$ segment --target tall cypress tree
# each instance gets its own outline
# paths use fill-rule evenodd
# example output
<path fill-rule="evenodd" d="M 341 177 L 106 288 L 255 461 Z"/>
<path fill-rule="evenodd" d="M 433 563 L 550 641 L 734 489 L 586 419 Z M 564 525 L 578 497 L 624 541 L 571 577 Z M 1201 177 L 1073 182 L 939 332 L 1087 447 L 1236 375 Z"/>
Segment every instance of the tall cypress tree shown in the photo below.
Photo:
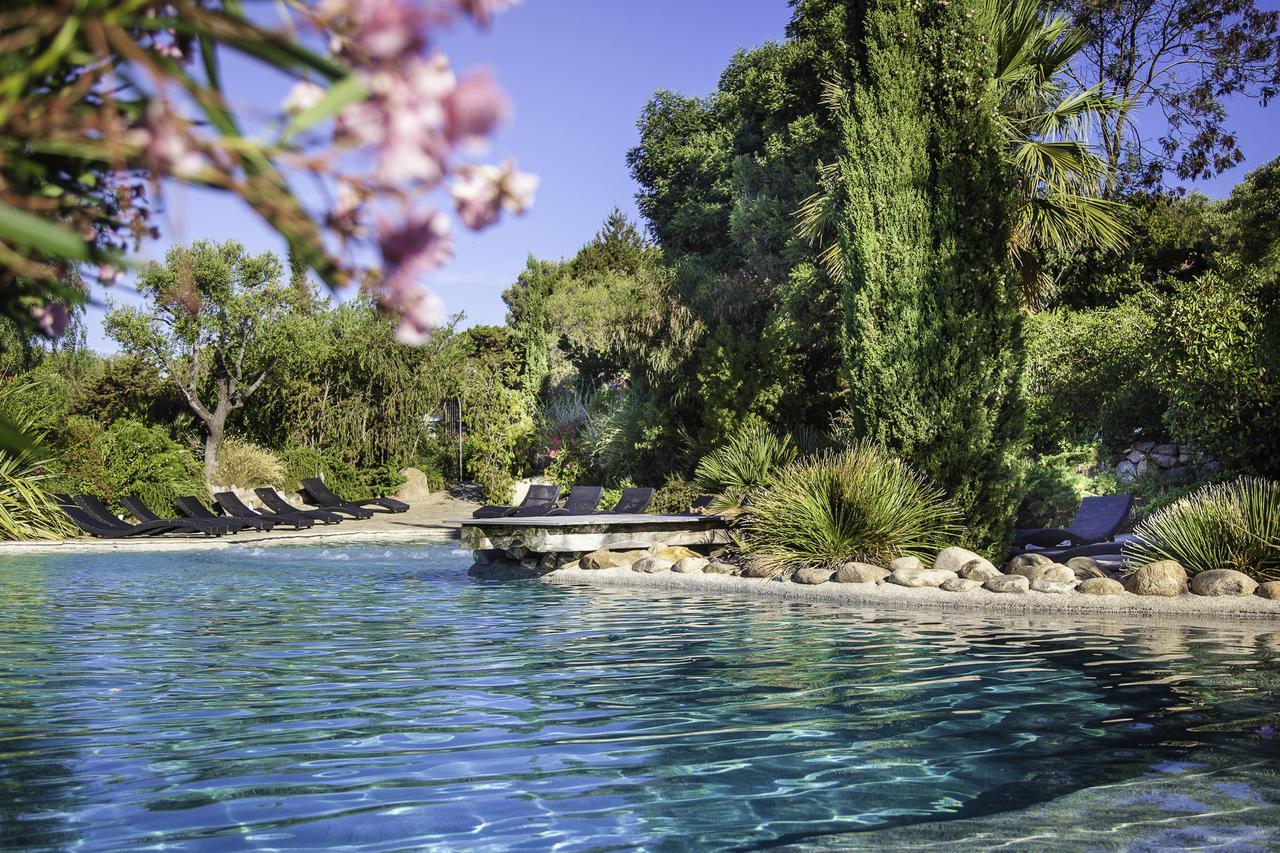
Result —
<path fill-rule="evenodd" d="M 849 49 L 846 83 L 832 90 L 843 135 L 837 235 L 845 261 L 842 344 L 852 415 L 862 432 L 896 450 L 952 494 L 980 545 L 994 549 L 1009 537 L 1019 477 L 1023 408 L 1020 380 L 1023 355 L 1016 286 L 1007 258 L 1011 193 L 996 134 L 991 44 L 979 21 L 978 0 L 847 0 L 845 7 Z"/>

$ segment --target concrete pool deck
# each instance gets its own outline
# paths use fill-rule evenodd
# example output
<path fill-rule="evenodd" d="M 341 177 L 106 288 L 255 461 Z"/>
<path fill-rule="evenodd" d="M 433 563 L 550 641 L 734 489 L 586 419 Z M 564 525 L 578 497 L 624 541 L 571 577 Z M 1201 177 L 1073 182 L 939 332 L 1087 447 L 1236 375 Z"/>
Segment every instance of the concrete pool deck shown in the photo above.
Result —
<path fill-rule="evenodd" d="M 895 609 L 1035 614 L 1054 614 L 1064 616 L 1138 616 L 1159 618 L 1206 617 L 1216 620 L 1280 620 L 1280 601 L 1253 597 L 1208 597 L 1189 594 L 1174 597 L 1146 596 L 1130 594 L 1107 596 L 1053 594 L 1031 591 L 1021 594 L 1000 594 L 980 589 L 967 592 L 950 592 L 936 588 L 911 588 L 888 583 L 876 584 L 827 583 L 814 585 L 713 574 L 662 572 L 651 574 L 620 568 L 589 570 L 568 567 L 540 575 L 539 582 L 595 585 L 736 596 Z"/>
<path fill-rule="evenodd" d="M 347 520 L 335 525 L 318 525 L 306 530 L 274 530 L 270 532 L 247 531 L 218 537 L 184 536 L 139 537 L 123 539 L 82 538 L 48 541 L 0 542 L 0 556 L 11 554 L 145 552 L 198 550 L 216 550 L 245 545 L 262 546 L 324 544 L 361 544 L 445 541 L 456 538 L 458 525 L 453 519 L 468 516 L 478 505 L 442 493 L 412 504 L 408 512 L 396 514 L 376 512 L 372 519 Z"/>

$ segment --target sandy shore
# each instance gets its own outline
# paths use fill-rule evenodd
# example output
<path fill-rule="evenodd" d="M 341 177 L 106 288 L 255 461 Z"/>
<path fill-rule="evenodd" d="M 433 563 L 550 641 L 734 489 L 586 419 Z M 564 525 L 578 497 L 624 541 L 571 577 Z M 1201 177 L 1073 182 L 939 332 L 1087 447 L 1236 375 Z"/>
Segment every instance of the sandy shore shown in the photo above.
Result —
<path fill-rule="evenodd" d="M 367 544 L 445 541 L 457 536 L 456 519 L 468 517 L 478 505 L 442 494 L 413 504 L 408 512 L 396 514 L 377 512 L 372 519 L 347 520 L 335 525 L 317 525 L 307 530 L 274 530 L 268 533 L 246 531 L 221 537 L 183 536 L 146 537 L 127 539 L 98 539 L 88 537 L 55 541 L 23 542 L 0 542 L 0 554 L 139 552 L 191 550 L 215 550 L 244 545 L 264 546 L 349 543 Z"/>
<path fill-rule="evenodd" d="M 1155 617 L 1204 616 L 1218 620 L 1255 619 L 1280 620 L 1280 601 L 1256 597 L 1203 597 L 1189 594 L 1177 597 L 1140 596 L 1131 594 L 1108 596 L 1030 592 L 1022 594 L 999 594 L 980 589 L 967 592 L 949 592 L 935 588 L 911 588 L 890 584 L 851 584 L 833 583 L 810 585 L 724 575 L 667 572 L 647 574 L 621 568 L 598 570 L 567 568 L 544 574 L 539 580 L 549 583 L 576 583 L 756 597 L 902 609 L 1056 614 L 1090 616 L 1101 614 L 1136 615 Z"/>

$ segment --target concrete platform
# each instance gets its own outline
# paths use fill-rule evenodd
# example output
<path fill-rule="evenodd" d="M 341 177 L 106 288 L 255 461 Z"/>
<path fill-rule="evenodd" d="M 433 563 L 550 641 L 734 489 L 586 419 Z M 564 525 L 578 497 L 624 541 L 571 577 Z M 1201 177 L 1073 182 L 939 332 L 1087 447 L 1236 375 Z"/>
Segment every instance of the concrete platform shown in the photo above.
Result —
<path fill-rule="evenodd" d="M 665 515 L 654 514 L 610 514 L 581 516 L 550 516 L 459 520 L 462 547 L 474 550 L 516 550 L 537 554 L 585 553 L 601 549 L 624 550 L 647 548 L 653 545 L 724 545 L 730 542 L 727 520 L 718 516 Z"/>

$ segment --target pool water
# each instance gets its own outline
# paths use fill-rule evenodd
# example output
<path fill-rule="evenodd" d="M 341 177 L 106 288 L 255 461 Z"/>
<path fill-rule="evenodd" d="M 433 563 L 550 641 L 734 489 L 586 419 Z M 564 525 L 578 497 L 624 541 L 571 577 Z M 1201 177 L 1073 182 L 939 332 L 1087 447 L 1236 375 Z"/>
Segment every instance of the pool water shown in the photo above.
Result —
<path fill-rule="evenodd" d="M 1190 846 L 1264 850 L 1280 841 L 1280 623 L 1224 627 L 1150 624 L 1122 627 L 1046 618 L 891 612 L 613 588 L 472 580 L 467 555 L 446 544 L 0 557 L 0 847 L 111 849 L 151 845 L 210 850 L 327 848 L 484 850 L 753 849 L 772 846 L 923 849 L 932 846 L 1129 849 Z"/>

